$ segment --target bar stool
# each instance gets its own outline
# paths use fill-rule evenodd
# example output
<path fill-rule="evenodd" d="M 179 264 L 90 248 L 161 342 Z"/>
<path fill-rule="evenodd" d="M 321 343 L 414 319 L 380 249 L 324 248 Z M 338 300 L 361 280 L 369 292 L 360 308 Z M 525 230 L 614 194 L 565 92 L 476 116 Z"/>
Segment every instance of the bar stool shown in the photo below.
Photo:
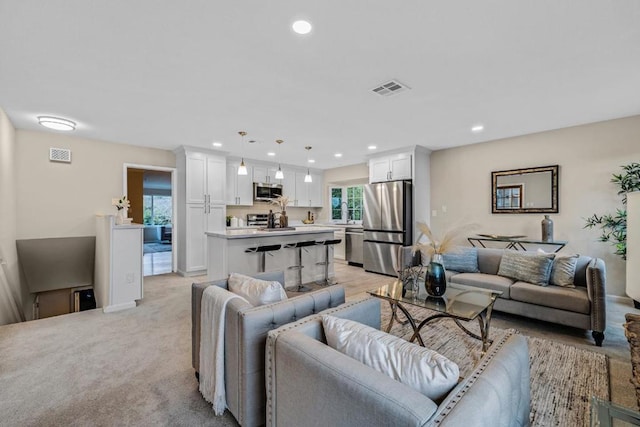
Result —
<path fill-rule="evenodd" d="M 260 255 L 259 261 L 258 272 L 260 273 L 265 271 L 266 254 L 269 252 L 278 250 L 282 247 L 279 243 L 274 245 L 267 245 L 247 248 L 244 252 L 247 253 L 259 253 Z M 272 254 L 269 255 L 273 256 Z"/>
<path fill-rule="evenodd" d="M 325 252 L 324 261 L 318 262 L 317 261 L 316 265 L 324 265 L 324 277 L 323 281 L 319 283 L 325 286 L 333 285 L 338 282 L 333 281 L 333 282 L 329 280 L 329 264 L 330 266 L 329 250 L 333 245 L 341 243 L 342 239 L 329 239 L 322 241 L 317 241 L 316 244 L 319 245 L 323 245 L 325 248 Z"/>
<path fill-rule="evenodd" d="M 317 242 L 313 241 L 302 241 L 298 242 L 285 244 L 283 246 L 284 249 L 296 249 L 296 264 L 288 267 L 288 269 L 293 270 L 297 270 L 297 278 L 296 282 L 297 286 L 293 291 L 302 292 L 306 292 L 311 290 L 311 288 L 302 285 L 302 270 L 304 267 L 302 264 L 302 248 L 310 246 L 315 246 Z"/>

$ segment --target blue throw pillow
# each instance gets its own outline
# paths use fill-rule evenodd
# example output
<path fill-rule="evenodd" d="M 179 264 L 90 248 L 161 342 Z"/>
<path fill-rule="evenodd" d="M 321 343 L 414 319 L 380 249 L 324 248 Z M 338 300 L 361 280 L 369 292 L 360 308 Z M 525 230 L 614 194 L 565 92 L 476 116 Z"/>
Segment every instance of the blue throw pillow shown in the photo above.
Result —
<path fill-rule="evenodd" d="M 478 253 L 477 248 L 471 247 L 456 247 L 451 251 L 443 254 L 443 261 L 445 269 L 462 273 L 479 273 L 478 260 Z"/>

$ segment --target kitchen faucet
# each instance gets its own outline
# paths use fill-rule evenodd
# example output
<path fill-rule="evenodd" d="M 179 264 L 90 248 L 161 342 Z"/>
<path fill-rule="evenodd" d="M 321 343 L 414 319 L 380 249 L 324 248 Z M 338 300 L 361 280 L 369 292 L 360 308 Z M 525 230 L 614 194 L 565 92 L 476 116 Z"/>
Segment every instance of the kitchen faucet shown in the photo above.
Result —
<path fill-rule="evenodd" d="M 350 220 L 349 216 L 348 205 L 346 201 L 343 201 L 341 204 L 341 216 L 343 221 L 348 224 Z"/>

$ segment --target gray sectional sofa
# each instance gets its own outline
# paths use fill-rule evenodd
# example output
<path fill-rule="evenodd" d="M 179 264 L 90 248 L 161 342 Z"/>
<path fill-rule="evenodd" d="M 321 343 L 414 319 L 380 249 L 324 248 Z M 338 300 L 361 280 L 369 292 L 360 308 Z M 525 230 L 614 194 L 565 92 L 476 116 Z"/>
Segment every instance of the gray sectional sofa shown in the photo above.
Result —
<path fill-rule="evenodd" d="M 604 333 L 606 326 L 606 311 L 605 307 L 606 289 L 606 273 L 604 260 L 587 256 L 578 256 L 573 280 L 575 288 L 551 285 L 543 286 L 497 275 L 505 249 L 477 248 L 477 263 L 479 272 L 470 273 L 447 270 L 448 282 L 500 291 L 502 295 L 495 301 L 494 310 L 500 311 L 592 331 L 592 335 L 597 346 L 601 346 L 604 339 Z M 403 265 L 413 265 L 420 260 L 412 257 L 408 248 L 403 248 Z"/>
<path fill-rule="evenodd" d="M 370 367 L 335 350 L 327 345 L 320 316 L 311 316 L 269 332 L 266 352 L 267 426 L 464 426 L 468 427 L 529 426 L 530 398 L 530 380 L 528 347 L 524 337 L 517 334 L 509 334 L 494 343 L 472 373 L 460 380 L 443 400 L 437 403 L 415 390 Z M 342 305 L 324 313 L 353 320 L 380 330 L 380 300 L 371 298 Z"/>

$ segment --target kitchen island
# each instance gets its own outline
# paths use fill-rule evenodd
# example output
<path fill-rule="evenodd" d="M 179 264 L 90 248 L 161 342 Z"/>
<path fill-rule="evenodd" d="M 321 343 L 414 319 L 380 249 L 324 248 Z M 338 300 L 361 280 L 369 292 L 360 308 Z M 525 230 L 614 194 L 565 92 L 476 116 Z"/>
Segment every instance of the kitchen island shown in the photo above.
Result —
<path fill-rule="evenodd" d="M 229 273 L 234 272 L 249 275 L 255 275 L 259 270 L 261 254 L 244 252 L 249 248 L 270 245 L 283 245 L 281 249 L 269 252 L 265 255 L 265 271 L 285 271 L 285 287 L 293 289 L 297 284 L 297 270 L 288 268 L 296 264 L 296 249 L 286 249 L 284 245 L 297 242 L 316 241 L 322 241 L 334 238 L 334 228 L 317 226 L 303 226 L 287 230 L 274 229 L 270 231 L 258 229 L 237 229 L 218 232 L 207 232 L 208 257 L 207 264 L 207 272 L 208 280 L 215 280 L 227 278 Z M 302 283 L 309 283 L 322 280 L 324 276 L 324 266 L 316 264 L 324 261 L 325 253 L 325 245 L 313 245 L 302 248 Z M 332 250 L 329 254 L 329 278 L 334 276 Z"/>

